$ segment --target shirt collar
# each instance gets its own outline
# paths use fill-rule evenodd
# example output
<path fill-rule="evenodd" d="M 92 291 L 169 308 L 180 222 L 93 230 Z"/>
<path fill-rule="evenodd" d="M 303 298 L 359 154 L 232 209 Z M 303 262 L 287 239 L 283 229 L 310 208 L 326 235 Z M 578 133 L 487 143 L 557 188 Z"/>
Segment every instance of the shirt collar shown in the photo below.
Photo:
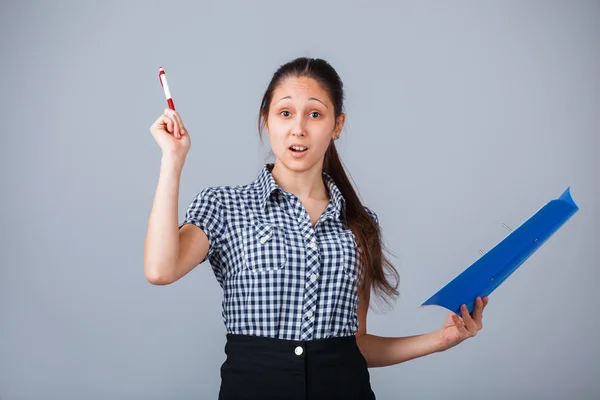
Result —
<path fill-rule="evenodd" d="M 274 192 L 278 191 L 284 195 L 283 191 L 276 182 L 273 177 L 271 171 L 273 167 L 273 164 L 265 164 L 261 170 L 255 182 L 258 188 L 262 208 L 265 208 L 269 199 Z M 341 213 L 345 212 L 345 200 L 341 192 L 330 175 L 325 172 L 322 172 L 323 180 L 329 192 L 331 200 L 330 201 L 333 205 L 336 215 L 339 217 Z"/>

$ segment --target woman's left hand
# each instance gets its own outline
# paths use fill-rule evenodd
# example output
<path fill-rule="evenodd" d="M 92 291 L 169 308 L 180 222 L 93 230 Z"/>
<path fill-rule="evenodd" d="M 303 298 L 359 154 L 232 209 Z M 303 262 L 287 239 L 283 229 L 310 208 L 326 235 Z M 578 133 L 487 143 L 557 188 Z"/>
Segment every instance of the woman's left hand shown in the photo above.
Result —
<path fill-rule="evenodd" d="M 482 325 L 483 310 L 488 303 L 489 299 L 487 296 L 483 298 L 478 297 L 475 302 L 475 307 L 470 315 L 465 304 L 461 306 L 462 317 L 452 312 L 447 317 L 442 327 L 438 332 L 444 351 L 457 345 L 466 339 L 477 335 L 478 331 L 482 329 Z"/>

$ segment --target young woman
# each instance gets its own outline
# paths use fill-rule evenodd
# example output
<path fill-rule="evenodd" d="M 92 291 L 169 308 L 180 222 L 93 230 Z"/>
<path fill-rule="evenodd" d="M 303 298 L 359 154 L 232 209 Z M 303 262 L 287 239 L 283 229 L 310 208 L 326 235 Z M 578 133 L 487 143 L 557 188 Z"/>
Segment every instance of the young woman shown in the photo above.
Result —
<path fill-rule="evenodd" d="M 221 368 L 220 399 L 374 399 L 367 368 L 392 365 L 432 353 L 446 350 L 475 335 L 482 327 L 482 313 L 488 299 L 478 298 L 472 315 L 464 309 L 461 317 L 450 312 L 439 331 L 410 337 L 386 338 L 367 333 L 366 322 L 371 293 L 388 300 L 397 295 L 397 273 L 384 255 L 376 212 L 362 204 L 345 173 L 335 147 L 345 122 L 343 85 L 336 71 L 325 60 L 298 58 L 280 67 L 275 73 L 260 104 L 259 127 L 267 132 L 276 161 L 263 167 L 254 181 L 246 185 L 209 187 L 201 191 L 189 206 L 184 221 L 178 225 L 178 196 L 180 176 L 191 143 L 189 134 L 178 112 L 166 109 L 149 129 L 162 150 L 161 169 L 145 242 L 144 271 L 149 282 L 160 285 L 174 283 L 208 258 L 223 292 L 222 312 L 227 333 L 226 360 Z"/>

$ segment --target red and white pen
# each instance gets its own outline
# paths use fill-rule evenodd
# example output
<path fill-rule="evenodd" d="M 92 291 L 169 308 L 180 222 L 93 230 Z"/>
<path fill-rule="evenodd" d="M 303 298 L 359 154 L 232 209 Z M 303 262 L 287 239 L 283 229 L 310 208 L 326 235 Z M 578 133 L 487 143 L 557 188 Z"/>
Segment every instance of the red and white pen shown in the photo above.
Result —
<path fill-rule="evenodd" d="M 161 65 L 159 69 L 159 79 L 162 87 L 163 87 L 165 95 L 168 105 L 171 110 L 175 110 L 174 104 L 171 95 L 167 81 L 165 72 Z"/>

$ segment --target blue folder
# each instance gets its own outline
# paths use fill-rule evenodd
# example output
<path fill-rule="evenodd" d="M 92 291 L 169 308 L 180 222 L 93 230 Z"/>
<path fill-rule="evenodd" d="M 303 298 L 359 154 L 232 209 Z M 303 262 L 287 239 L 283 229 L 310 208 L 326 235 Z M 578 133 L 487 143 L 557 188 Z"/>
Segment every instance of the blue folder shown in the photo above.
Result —
<path fill-rule="evenodd" d="M 555 233 L 580 208 L 573 202 L 569 186 L 558 199 L 551 200 L 536 213 L 475 262 L 421 305 L 437 305 L 461 315 L 460 306 L 465 303 L 470 313 L 474 310 L 475 298 L 488 296 L 498 287 L 521 265 Z"/>

